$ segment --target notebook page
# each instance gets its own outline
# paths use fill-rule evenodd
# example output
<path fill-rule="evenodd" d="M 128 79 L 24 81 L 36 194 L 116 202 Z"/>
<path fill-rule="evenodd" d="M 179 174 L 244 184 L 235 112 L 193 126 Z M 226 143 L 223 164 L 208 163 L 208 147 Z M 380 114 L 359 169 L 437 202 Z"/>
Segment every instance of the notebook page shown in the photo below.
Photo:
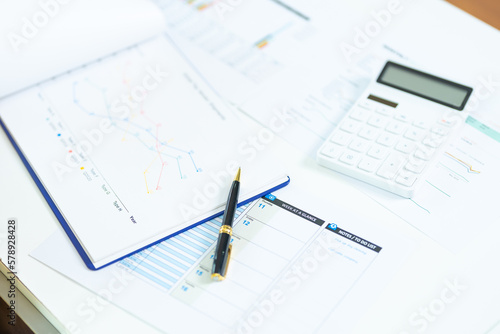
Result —
<path fill-rule="evenodd" d="M 0 3 L 0 33 L 4 38 L 0 39 L 0 72 L 2 76 L 0 83 L 0 97 L 7 95 L 55 76 L 149 38 L 161 32 L 164 24 L 163 18 L 155 6 L 147 1 L 131 0 L 120 1 L 116 0 L 104 1 L 91 0 L 83 1 L 53 1 L 5 2 Z"/>

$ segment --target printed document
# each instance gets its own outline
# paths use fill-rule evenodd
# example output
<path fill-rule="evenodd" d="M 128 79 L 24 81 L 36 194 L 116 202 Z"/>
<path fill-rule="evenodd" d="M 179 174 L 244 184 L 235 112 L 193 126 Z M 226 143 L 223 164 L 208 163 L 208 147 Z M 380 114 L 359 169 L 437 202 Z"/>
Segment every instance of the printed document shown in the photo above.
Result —
<path fill-rule="evenodd" d="M 90 272 L 76 259 L 77 255 L 62 235 L 58 231 L 34 251 L 32 256 L 121 307 L 160 330 L 167 332 L 188 333 L 203 331 L 230 333 L 269 333 L 286 332 L 293 333 L 316 332 L 321 333 L 344 332 L 361 317 L 383 288 L 403 264 L 413 249 L 414 242 L 403 235 L 385 230 L 375 221 L 369 221 L 313 195 L 309 195 L 293 186 L 289 186 L 239 209 L 233 230 L 232 242 L 233 246 L 226 280 L 214 283 L 210 278 L 214 248 L 221 222 L 220 218 L 199 226 L 97 272 Z M 115 284 L 117 280 L 127 282 L 119 294 L 113 292 Z"/>

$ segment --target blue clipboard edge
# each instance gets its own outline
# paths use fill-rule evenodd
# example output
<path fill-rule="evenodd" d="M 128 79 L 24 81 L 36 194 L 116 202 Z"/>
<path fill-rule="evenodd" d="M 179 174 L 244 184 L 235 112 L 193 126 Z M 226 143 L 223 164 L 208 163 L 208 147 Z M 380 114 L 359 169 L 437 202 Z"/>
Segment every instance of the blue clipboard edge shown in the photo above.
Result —
<path fill-rule="evenodd" d="M 170 235 L 152 243 L 126 255 L 104 265 L 100 267 L 96 268 L 74 234 L 53 200 L 47 191 L 24 155 L 0 116 L 0 124 L 22 161 L 37 186 L 52 210 L 56 217 L 87 267 L 92 270 L 98 270 L 110 265 L 134 254 L 177 235 L 217 217 L 221 215 L 223 211 L 217 213 L 206 218 L 199 222 L 178 231 Z M 244 205 L 250 202 L 286 186 L 290 183 L 290 177 L 288 176 L 288 180 L 272 188 L 267 191 L 239 203 L 238 206 Z"/>
<path fill-rule="evenodd" d="M 4 123 L 0 116 L 0 124 L 22 161 L 34 181 L 55 215 L 78 252 L 86 265 L 89 269 L 96 270 L 92 262 L 74 234 L 54 202 L 43 185 L 16 142 Z"/>

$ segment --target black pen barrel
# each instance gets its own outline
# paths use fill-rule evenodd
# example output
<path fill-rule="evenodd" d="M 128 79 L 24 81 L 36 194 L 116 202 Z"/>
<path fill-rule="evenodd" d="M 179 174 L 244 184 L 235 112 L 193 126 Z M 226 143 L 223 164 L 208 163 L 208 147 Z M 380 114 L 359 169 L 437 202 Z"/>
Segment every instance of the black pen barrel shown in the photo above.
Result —
<path fill-rule="evenodd" d="M 222 225 L 220 229 L 214 255 L 214 260 L 212 268 L 212 279 L 217 280 L 224 280 L 226 273 L 231 251 L 232 226 L 236 211 L 239 192 L 240 181 L 239 181 L 241 169 L 240 168 L 233 182 L 232 182 L 222 221 Z"/>
<path fill-rule="evenodd" d="M 229 194 L 225 210 L 222 221 L 224 226 L 225 225 L 232 226 L 232 222 L 234 221 L 239 193 L 240 182 L 236 181 L 235 180 L 232 184 Z"/>
<path fill-rule="evenodd" d="M 226 272 L 228 258 L 227 254 L 229 250 L 229 247 L 231 239 L 231 235 L 227 233 L 219 233 L 217 242 L 216 251 L 214 255 L 214 260 L 212 270 L 212 274 L 218 274 L 223 277 L 225 276 Z"/>

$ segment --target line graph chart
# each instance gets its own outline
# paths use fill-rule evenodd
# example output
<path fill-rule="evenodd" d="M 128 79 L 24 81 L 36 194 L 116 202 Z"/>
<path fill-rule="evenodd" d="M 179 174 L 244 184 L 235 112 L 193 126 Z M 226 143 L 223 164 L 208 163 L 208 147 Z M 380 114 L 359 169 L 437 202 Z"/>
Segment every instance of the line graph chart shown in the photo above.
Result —
<path fill-rule="evenodd" d="M 205 182 L 210 178 L 206 170 L 220 169 L 218 160 L 212 159 L 214 147 L 223 141 L 222 134 L 212 131 L 208 123 L 223 130 L 226 120 L 233 119 L 209 99 L 211 92 L 202 90 L 202 86 L 191 77 L 189 72 L 170 67 L 168 59 L 152 59 L 151 55 L 158 54 L 158 41 L 136 46 L 87 68 L 56 79 L 38 88 L 38 103 L 43 106 L 44 130 L 52 133 L 54 151 L 52 159 L 62 173 L 61 184 L 79 184 L 74 188 L 81 189 L 93 194 L 92 206 L 105 213 L 114 234 L 117 230 L 134 229 L 134 225 L 147 223 L 164 229 L 168 223 L 158 219 L 158 210 L 180 200 L 189 203 L 184 197 L 193 196 L 187 192 L 180 195 L 174 190 Z M 179 209 L 170 209 L 172 219 L 179 220 L 182 214 Z M 146 238 L 150 232 L 146 229 L 141 232 Z"/>
<path fill-rule="evenodd" d="M 478 174 L 482 173 L 480 171 L 473 169 L 472 165 L 464 161 L 448 152 L 445 152 L 445 156 L 446 156 L 457 162 L 465 167 L 468 173 Z"/>
<path fill-rule="evenodd" d="M 190 173 L 197 173 L 202 172 L 202 168 L 198 167 L 194 150 L 175 145 L 175 139 L 162 131 L 162 123 L 152 118 L 155 116 L 150 116 L 142 103 L 137 103 L 137 106 L 131 107 L 129 114 L 122 116 L 113 114 L 107 88 L 93 82 L 88 77 L 81 81 L 74 81 L 72 87 L 73 103 L 78 110 L 90 117 L 102 118 L 108 119 L 113 127 L 122 133 L 120 140 L 122 143 L 132 139 L 138 142 L 150 153 L 151 158 L 147 161 L 143 172 L 146 192 L 151 194 L 162 189 L 162 177 L 168 168 L 172 172 L 178 173 L 178 178 L 183 179 L 189 177 Z M 128 61 L 123 67 L 124 77 L 120 80 L 126 92 L 131 92 L 133 88 L 130 83 L 131 79 L 126 77 L 126 71 L 129 66 Z M 133 103 L 133 97 L 128 93 L 125 97 Z"/>

